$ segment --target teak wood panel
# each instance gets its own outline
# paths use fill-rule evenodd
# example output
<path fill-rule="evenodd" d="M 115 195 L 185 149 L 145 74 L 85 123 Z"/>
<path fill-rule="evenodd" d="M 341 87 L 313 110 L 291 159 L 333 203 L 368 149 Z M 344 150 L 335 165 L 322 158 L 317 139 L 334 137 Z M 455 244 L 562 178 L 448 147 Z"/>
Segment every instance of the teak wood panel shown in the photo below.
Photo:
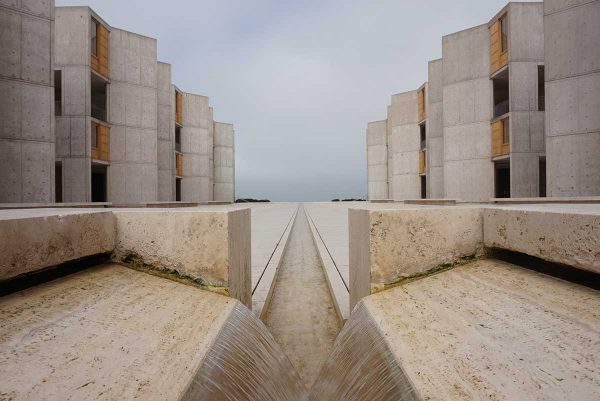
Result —
<path fill-rule="evenodd" d="M 423 174 L 426 173 L 426 152 L 427 151 L 423 150 L 419 152 L 419 174 Z"/>
<path fill-rule="evenodd" d="M 92 146 L 91 151 L 91 155 L 92 159 L 100 160 L 108 162 L 110 161 L 110 128 L 106 126 L 101 125 L 97 125 L 96 128 L 97 132 L 96 132 L 98 144 L 97 148 Z"/>
<path fill-rule="evenodd" d="M 425 95 L 425 90 L 423 87 L 418 93 L 418 119 L 419 121 L 423 121 L 426 117 Z"/>
<path fill-rule="evenodd" d="M 183 120 L 183 106 L 182 101 L 183 103 L 183 97 L 181 93 L 176 91 L 176 122 L 181 125 Z"/>
<path fill-rule="evenodd" d="M 183 176 L 183 163 L 182 158 L 183 160 L 183 155 L 178 153 L 176 155 L 176 175 L 179 176 Z"/>
<path fill-rule="evenodd" d="M 502 51 L 502 41 L 501 22 L 499 18 L 489 29 L 490 39 L 490 72 L 493 73 L 508 64 L 508 50 Z M 508 19 L 506 17 L 506 22 Z"/>
<path fill-rule="evenodd" d="M 109 78 L 110 71 L 109 70 L 110 56 L 110 52 L 109 48 L 110 44 L 110 33 L 108 29 L 101 24 L 99 22 L 97 25 L 97 55 L 91 54 L 91 65 L 92 69 L 105 77 Z"/>
<path fill-rule="evenodd" d="M 504 129 L 503 120 L 499 120 L 491 124 L 492 132 L 492 157 L 496 157 L 510 154 L 510 143 L 503 143 Z"/>

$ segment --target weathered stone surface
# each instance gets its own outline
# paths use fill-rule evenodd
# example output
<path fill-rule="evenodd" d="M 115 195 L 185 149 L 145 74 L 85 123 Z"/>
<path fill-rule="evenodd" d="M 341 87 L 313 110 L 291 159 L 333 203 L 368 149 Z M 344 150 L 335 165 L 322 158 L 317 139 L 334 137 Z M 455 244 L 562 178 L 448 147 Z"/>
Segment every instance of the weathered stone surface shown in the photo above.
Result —
<path fill-rule="evenodd" d="M 303 399 L 304 393 L 298 375 L 264 326 L 240 303 L 232 299 L 116 265 L 105 265 L 83 271 L 0 299 L 0 398 L 12 400 L 111 400 L 132 399 L 155 400 L 220 400 L 238 399 L 283 401 Z"/>
<path fill-rule="evenodd" d="M 598 273 L 600 273 L 600 207 L 593 205 L 581 205 L 568 207 L 547 205 L 543 206 L 491 208 L 485 209 L 484 222 L 484 229 L 485 247 L 500 248 L 520 252 L 547 260 L 564 264 Z"/>
<path fill-rule="evenodd" d="M 350 309 L 363 297 L 381 290 L 402 280 L 452 263 L 463 258 L 474 258 L 483 252 L 483 234 L 482 230 L 483 218 L 482 208 L 473 207 L 448 207 L 440 208 L 392 210 L 349 210 L 350 286 Z"/>
<path fill-rule="evenodd" d="M 0 211 L 0 277 L 0 281 L 6 280 L 83 257 L 110 252 L 114 249 L 115 239 L 114 219 L 111 211 L 71 211 L 44 209 L 42 210 L 10 210 Z"/>
<path fill-rule="evenodd" d="M 239 299 L 245 305 L 251 308 L 250 221 L 250 209 L 213 212 L 176 210 L 170 211 L 149 211 L 145 210 L 115 211 L 117 236 L 114 256 L 116 260 L 130 264 L 135 267 L 146 268 L 175 275 L 195 282 L 205 288 Z"/>

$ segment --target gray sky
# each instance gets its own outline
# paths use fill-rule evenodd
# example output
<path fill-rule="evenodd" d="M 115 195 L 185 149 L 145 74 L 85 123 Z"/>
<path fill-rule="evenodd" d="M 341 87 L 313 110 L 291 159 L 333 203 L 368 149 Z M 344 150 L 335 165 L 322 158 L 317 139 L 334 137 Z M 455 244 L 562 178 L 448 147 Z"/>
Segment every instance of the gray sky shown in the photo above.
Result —
<path fill-rule="evenodd" d="M 158 1 L 146 0 L 56 0 L 57 5 L 89 5 L 111 25 L 158 39 L 159 60 L 173 64 L 173 82 L 183 90 L 208 96 L 215 111 L 215 120 L 234 124 L 236 132 L 236 197 L 268 198 L 272 200 L 329 200 L 334 198 L 366 197 L 366 149 L 365 130 L 368 121 L 384 119 L 391 94 L 418 88 L 427 78 L 427 61 L 441 57 L 441 39 L 443 35 L 487 22 L 506 4 L 506 0 L 419 1 L 281 0 L 261 1 L 225 0 L 205 1 L 183 0 Z"/>

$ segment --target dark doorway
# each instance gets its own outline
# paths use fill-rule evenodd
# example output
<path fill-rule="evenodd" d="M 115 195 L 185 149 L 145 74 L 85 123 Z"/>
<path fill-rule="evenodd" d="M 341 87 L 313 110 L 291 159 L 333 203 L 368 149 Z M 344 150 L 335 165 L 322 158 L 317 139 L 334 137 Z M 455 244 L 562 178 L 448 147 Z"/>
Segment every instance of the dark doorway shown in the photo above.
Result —
<path fill-rule="evenodd" d="M 539 196 L 541 197 L 545 197 L 547 196 L 546 191 L 546 161 L 544 158 L 540 158 L 539 163 Z"/>
<path fill-rule="evenodd" d="M 175 200 L 177 201 L 181 201 L 181 180 L 180 178 L 176 178 L 176 196 Z"/>
<path fill-rule="evenodd" d="M 91 180 L 92 186 L 92 202 L 107 202 L 107 167 L 105 166 L 94 165 L 92 168 Z"/>
<path fill-rule="evenodd" d="M 57 203 L 61 203 L 63 202 L 62 173 L 62 166 L 59 162 L 55 166 L 55 202 Z"/>
<path fill-rule="evenodd" d="M 495 164 L 495 198 L 510 198 L 510 165 L 508 161 L 506 162 L 499 162 Z"/>
<path fill-rule="evenodd" d="M 427 197 L 427 191 L 426 186 L 427 188 L 426 175 L 425 177 L 424 175 L 420 177 L 421 183 L 421 197 L 422 199 L 426 199 Z"/>

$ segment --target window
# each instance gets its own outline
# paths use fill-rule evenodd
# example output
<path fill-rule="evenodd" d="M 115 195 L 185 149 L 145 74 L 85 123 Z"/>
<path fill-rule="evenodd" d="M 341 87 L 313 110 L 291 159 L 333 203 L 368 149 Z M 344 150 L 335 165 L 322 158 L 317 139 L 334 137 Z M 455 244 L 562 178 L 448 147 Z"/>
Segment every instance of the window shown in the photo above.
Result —
<path fill-rule="evenodd" d="M 175 132 L 175 150 L 179 152 L 181 152 L 181 129 L 180 127 L 176 127 Z"/>
<path fill-rule="evenodd" d="M 426 128 L 425 124 L 421 124 L 420 127 L 420 150 L 424 150 L 426 147 Z"/>
<path fill-rule="evenodd" d="M 94 148 L 98 148 L 98 133 L 99 127 L 96 123 L 92 123 L 91 127 L 91 147 Z"/>
<path fill-rule="evenodd" d="M 98 24 L 99 24 L 96 20 L 92 18 L 91 23 L 91 53 L 95 56 L 97 56 L 98 45 L 97 44 L 98 42 L 97 38 L 98 28 Z"/>
<path fill-rule="evenodd" d="M 101 121 L 108 122 L 107 113 L 108 90 L 108 86 L 107 82 L 95 74 L 91 72 L 91 116 L 96 119 Z"/>
<path fill-rule="evenodd" d="M 493 112 L 493 118 L 499 117 L 509 112 L 510 111 L 509 96 L 509 74 L 508 70 L 504 70 L 504 71 L 498 74 L 492 79 L 493 87 L 493 101 L 494 105 Z"/>
<path fill-rule="evenodd" d="M 510 132 L 509 119 L 504 119 L 503 121 L 502 119 L 503 137 L 503 144 L 509 144 L 510 142 Z"/>
<path fill-rule="evenodd" d="M 502 52 L 507 51 L 508 47 L 508 43 L 507 39 L 508 33 L 507 16 L 505 15 L 500 18 L 501 30 L 501 43 L 502 47 L 501 48 Z"/>
<path fill-rule="evenodd" d="M 62 70 L 54 70 L 54 85 L 55 107 L 55 116 L 62 116 Z"/>
<path fill-rule="evenodd" d="M 545 109 L 545 81 L 544 66 L 539 64 L 538 69 L 538 111 L 544 111 Z"/>

